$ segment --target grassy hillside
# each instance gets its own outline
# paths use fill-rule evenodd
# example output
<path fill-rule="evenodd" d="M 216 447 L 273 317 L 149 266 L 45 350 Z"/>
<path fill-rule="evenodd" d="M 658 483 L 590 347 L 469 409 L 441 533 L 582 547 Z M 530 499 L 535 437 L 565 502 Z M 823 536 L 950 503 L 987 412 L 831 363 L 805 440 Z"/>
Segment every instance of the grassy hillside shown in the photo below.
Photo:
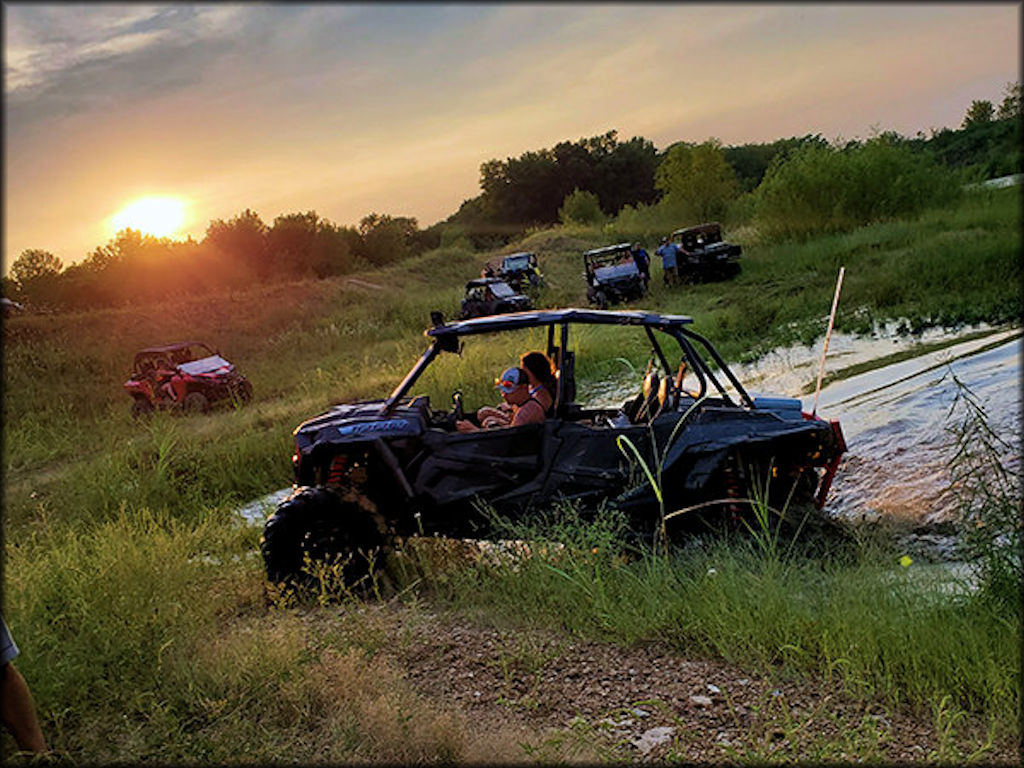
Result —
<path fill-rule="evenodd" d="M 289 483 L 290 428 L 333 401 L 388 394 L 426 345 L 422 335 L 432 308 L 455 314 L 465 281 L 475 276 L 485 257 L 465 250 L 436 250 L 389 269 L 361 273 L 357 279 L 383 287 L 379 291 L 345 279 L 301 282 L 219 297 L 72 314 L 13 317 L 4 324 L 4 463 L 8 531 L 41 514 L 105 519 L 125 504 L 191 515 L 207 507 L 244 500 Z M 647 308 L 693 316 L 698 330 L 714 341 L 727 360 L 747 359 L 779 344 L 813 340 L 822 334 L 840 264 L 847 268 L 836 329 L 869 332 L 873 321 L 906 317 L 911 327 L 1018 319 L 1020 306 L 1020 193 L 1009 190 L 975 195 L 956 211 L 933 212 L 918 221 L 883 224 L 798 245 L 766 246 L 744 241 L 743 273 L 733 281 L 665 290 L 656 263 Z M 187 338 L 206 340 L 239 366 L 253 381 L 257 396 L 253 407 L 200 419 L 156 418 L 151 424 L 135 424 L 128 417 L 128 399 L 121 389 L 135 351 L 144 346 Z M 586 306 L 581 251 L 608 242 L 599 230 L 555 229 L 533 233 L 515 247 L 537 251 L 548 285 L 541 302 L 547 306 Z M 466 370 L 458 385 L 481 397 L 490 396 L 483 382 L 522 350 L 494 348 L 485 371 Z M 580 377 L 601 375 L 604 360 L 630 351 L 609 350 L 598 328 L 580 359 Z"/>
<path fill-rule="evenodd" d="M 452 734 L 452 724 L 429 713 L 392 672 L 373 671 L 373 659 L 310 632 L 300 615 L 266 609 L 255 532 L 229 523 L 234 505 L 290 484 L 291 429 L 333 401 L 387 395 L 426 346 L 422 333 L 432 309 L 454 315 L 466 280 L 476 276 L 487 255 L 449 247 L 401 264 L 334 280 L 300 282 L 220 297 L 83 313 L 15 317 L 3 322 L 4 612 L 25 655 L 19 665 L 33 683 L 50 740 L 64 753 L 84 762 L 154 758 L 173 761 L 349 760 L 376 753 L 393 762 L 464 758 L 488 747 Z M 873 322 L 906 317 L 909 327 L 1019 321 L 1021 273 L 1020 192 L 1015 189 L 970 194 L 958 208 L 794 245 L 760 245 L 752 232 L 725 235 L 744 244 L 743 272 L 735 281 L 665 290 L 656 263 L 646 308 L 689 315 L 730 361 L 748 358 L 779 344 L 813 340 L 823 333 L 839 267 L 847 267 L 837 329 L 868 332 Z M 194 418 L 159 414 L 149 421 L 133 422 L 122 386 L 137 348 L 182 339 L 202 340 L 218 348 L 252 380 L 257 395 L 250 406 Z M 954 683 L 955 670 L 928 677 L 918 672 L 929 665 L 928 647 L 892 621 L 892 645 L 918 648 L 916 656 L 886 660 L 884 669 L 861 667 L 869 688 L 921 706 L 951 685 L 957 706 L 974 707 L 1005 724 L 1015 719 L 1019 680 L 1005 671 L 1016 657 L 978 641 L 984 660 L 968 682 Z M 560 228 L 532 233 L 510 250 L 535 250 L 548 280 L 542 305 L 585 306 L 581 251 L 611 241 L 601 230 Z M 523 351 L 509 344 L 487 349 L 482 368 L 457 367 L 428 394 L 443 401 L 454 384 L 464 387 L 468 402 L 491 400 L 490 376 Z M 771 665 L 780 660 L 757 649 L 776 640 L 751 630 L 730 640 L 678 632 L 679 649 Z M 633 350 L 609 348 L 601 328 L 582 340 L 578 375 L 585 381 L 607 374 L 612 357 L 642 362 Z M 580 603 L 576 632 L 595 625 L 586 617 L 641 604 L 625 583 L 610 587 L 605 604 Z M 416 717 L 406 750 L 373 739 L 410 712 Z M 655 619 L 615 638 L 624 642 L 663 632 L 672 617 L 645 602 Z M 812 671 L 854 652 L 841 644 L 809 652 L 799 668 Z M 504 581 L 485 595 L 539 606 L 535 585 L 515 595 Z M 971 615 L 972 631 L 1006 639 L 1003 619 Z M 353 687 L 352 698 L 339 704 L 322 680 L 332 676 Z M 366 693 L 384 679 L 395 696 L 384 705 Z M 807 624 L 822 608 L 810 601 L 793 620 Z M 703 607 L 693 602 L 671 609 L 699 621 Z M 732 576 L 734 597 L 750 591 L 743 572 Z M 915 625 L 933 634 L 941 615 Z M 568 616 L 554 599 L 543 615 Z M 678 575 L 668 575 L 658 588 L 671 592 Z M 295 744 L 334 744 L 325 752 Z M 797 589 L 777 580 L 778 596 Z M 801 584 L 822 586 L 809 571 Z"/>

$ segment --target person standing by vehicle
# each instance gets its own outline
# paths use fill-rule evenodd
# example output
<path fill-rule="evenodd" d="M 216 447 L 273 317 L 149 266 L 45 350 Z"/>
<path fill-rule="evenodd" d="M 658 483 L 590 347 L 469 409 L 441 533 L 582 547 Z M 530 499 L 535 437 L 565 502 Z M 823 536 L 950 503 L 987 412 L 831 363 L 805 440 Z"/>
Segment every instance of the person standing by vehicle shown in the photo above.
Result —
<path fill-rule="evenodd" d="M 47 746 L 39 725 L 32 696 L 25 679 L 14 666 L 13 661 L 19 654 L 19 650 L 10 634 L 2 615 L 0 615 L 0 713 L 4 724 L 13 737 L 21 750 L 37 753 L 47 752 Z"/>
<path fill-rule="evenodd" d="M 457 431 L 464 433 L 478 431 L 487 427 L 517 426 L 545 421 L 544 409 L 540 402 L 530 394 L 528 375 L 522 368 L 514 367 L 505 370 L 494 385 L 501 391 L 504 402 L 511 407 L 511 417 L 508 424 L 493 423 L 487 424 L 487 419 L 479 414 L 486 409 L 482 409 L 477 413 L 485 427 L 479 427 L 468 420 L 460 420 L 455 423 Z"/>
<path fill-rule="evenodd" d="M 663 268 L 663 279 L 665 287 L 678 283 L 677 263 L 678 257 L 678 247 L 666 237 L 662 241 L 660 247 L 656 250 L 656 254 L 662 258 Z"/>
<path fill-rule="evenodd" d="M 640 243 L 634 243 L 631 250 L 634 261 L 644 281 L 645 287 L 649 283 L 650 277 L 649 271 L 650 259 L 649 255 Z"/>

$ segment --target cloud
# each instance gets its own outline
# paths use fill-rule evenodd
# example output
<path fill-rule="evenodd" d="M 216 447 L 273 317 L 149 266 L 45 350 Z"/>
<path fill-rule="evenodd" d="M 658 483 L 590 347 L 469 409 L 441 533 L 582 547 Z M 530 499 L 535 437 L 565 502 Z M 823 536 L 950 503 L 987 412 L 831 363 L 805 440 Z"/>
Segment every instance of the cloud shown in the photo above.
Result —
<path fill-rule="evenodd" d="M 14 93 L 46 85 L 58 79 L 62 72 L 88 62 L 114 58 L 150 47 L 165 37 L 169 29 L 145 29 L 150 23 L 166 16 L 167 10 L 159 7 L 132 6 L 84 8 L 79 6 L 66 6 L 58 9 L 50 6 L 12 6 L 7 9 L 7 19 L 10 26 L 6 42 L 5 80 L 8 93 Z"/>
<path fill-rule="evenodd" d="M 109 107 L 114 104 L 129 105 L 135 101 L 201 81 L 203 67 L 230 48 L 230 38 L 239 34 L 240 7 L 167 5 L 157 6 L 111 5 L 83 6 L 11 6 L 5 8 L 9 27 L 5 42 L 5 97 L 10 128 L 15 130 L 42 119 Z"/>
<path fill-rule="evenodd" d="M 986 5 L 878 6 L 500 3 L 496 4 L 31 4 L 4 4 L 8 247 L 51 247 L 49 239 L 72 231 L 68 220 L 105 216 L 131 194 L 182 192 L 196 199 L 199 218 L 230 217 L 247 205 L 268 216 L 311 208 L 344 224 L 374 210 L 441 219 L 477 193 L 479 163 L 618 129 L 621 141 L 640 134 L 662 148 L 677 140 L 701 141 L 713 135 L 732 145 L 811 132 L 861 134 L 872 124 L 899 118 L 898 131 L 959 122 L 962 113 L 944 117 L 952 98 L 998 98 L 975 90 L 995 75 L 997 88 L 1017 73 L 1019 9 Z"/>

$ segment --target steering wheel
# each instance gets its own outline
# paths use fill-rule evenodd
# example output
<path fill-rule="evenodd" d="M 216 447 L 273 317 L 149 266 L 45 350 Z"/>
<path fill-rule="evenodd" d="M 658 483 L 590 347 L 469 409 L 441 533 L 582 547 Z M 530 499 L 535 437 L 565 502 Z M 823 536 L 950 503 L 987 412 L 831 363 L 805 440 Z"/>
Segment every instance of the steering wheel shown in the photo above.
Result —
<path fill-rule="evenodd" d="M 463 399 L 461 390 L 456 389 L 452 394 L 453 412 L 453 419 L 456 421 L 464 419 Z"/>

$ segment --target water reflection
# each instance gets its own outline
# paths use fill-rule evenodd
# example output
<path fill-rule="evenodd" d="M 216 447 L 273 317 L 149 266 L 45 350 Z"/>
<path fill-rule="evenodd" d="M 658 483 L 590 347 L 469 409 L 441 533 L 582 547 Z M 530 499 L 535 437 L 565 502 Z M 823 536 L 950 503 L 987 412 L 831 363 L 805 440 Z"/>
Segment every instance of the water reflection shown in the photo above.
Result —
<path fill-rule="evenodd" d="M 1003 457 L 1004 467 L 1013 474 L 1019 473 L 1021 452 L 1020 436 L 1021 417 L 1020 380 L 1021 342 L 1020 331 L 1003 331 L 982 339 L 964 343 L 843 380 L 821 391 L 817 413 L 841 421 L 849 448 L 835 481 L 828 507 L 832 513 L 859 519 L 887 515 L 925 524 L 948 520 L 956 509 L 949 488 L 953 438 L 949 431 L 951 409 L 958 391 L 954 376 L 970 389 L 984 408 L 990 428 L 1011 447 Z M 804 397 L 804 406 L 809 409 L 814 397 Z"/>

